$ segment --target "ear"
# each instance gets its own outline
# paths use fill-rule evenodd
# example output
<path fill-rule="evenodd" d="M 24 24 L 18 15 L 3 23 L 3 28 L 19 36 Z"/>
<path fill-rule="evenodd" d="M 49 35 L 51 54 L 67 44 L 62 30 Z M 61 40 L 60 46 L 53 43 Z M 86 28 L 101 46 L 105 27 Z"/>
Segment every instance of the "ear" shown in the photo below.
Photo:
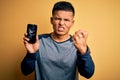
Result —
<path fill-rule="evenodd" d="M 74 24 L 75 20 L 73 19 L 72 23 Z"/>
<path fill-rule="evenodd" d="M 50 17 L 50 23 L 53 24 L 53 17 Z"/>
<path fill-rule="evenodd" d="M 73 26 L 75 21 L 75 20 L 73 20 L 72 23 Z"/>

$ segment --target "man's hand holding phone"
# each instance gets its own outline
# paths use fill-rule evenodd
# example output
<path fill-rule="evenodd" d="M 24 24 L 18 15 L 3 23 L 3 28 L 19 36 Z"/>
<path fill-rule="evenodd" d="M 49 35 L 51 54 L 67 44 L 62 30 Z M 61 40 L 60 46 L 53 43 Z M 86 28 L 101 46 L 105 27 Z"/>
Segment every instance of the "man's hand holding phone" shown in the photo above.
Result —
<path fill-rule="evenodd" d="M 39 49 L 39 40 L 37 34 L 36 36 L 37 32 L 37 25 L 32 24 L 28 24 L 27 27 L 27 33 L 25 33 L 23 39 L 25 47 L 29 53 L 32 53 L 30 54 L 37 52 Z"/>

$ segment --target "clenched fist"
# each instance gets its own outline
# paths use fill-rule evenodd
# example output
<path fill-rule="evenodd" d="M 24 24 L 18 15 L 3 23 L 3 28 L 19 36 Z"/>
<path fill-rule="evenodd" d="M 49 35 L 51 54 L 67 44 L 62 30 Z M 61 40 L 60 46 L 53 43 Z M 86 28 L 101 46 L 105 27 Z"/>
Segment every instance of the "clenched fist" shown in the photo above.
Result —
<path fill-rule="evenodd" d="M 86 43 L 88 35 L 88 32 L 87 32 L 83 30 L 78 30 L 78 32 L 77 30 L 73 36 L 73 42 L 75 46 L 78 50 L 80 52 L 82 53 L 80 54 L 85 54 L 87 50 L 87 43 Z"/>

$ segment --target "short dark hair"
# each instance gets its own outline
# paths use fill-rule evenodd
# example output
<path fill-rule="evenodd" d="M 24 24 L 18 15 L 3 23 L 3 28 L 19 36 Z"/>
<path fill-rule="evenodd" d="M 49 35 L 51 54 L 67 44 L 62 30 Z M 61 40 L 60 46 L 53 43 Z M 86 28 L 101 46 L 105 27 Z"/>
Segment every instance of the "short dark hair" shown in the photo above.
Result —
<path fill-rule="evenodd" d="M 54 15 L 55 11 L 62 10 L 67 11 L 71 11 L 73 13 L 73 17 L 75 15 L 75 11 L 74 8 L 70 2 L 62 1 L 58 2 L 54 5 L 52 12 L 52 15 Z"/>

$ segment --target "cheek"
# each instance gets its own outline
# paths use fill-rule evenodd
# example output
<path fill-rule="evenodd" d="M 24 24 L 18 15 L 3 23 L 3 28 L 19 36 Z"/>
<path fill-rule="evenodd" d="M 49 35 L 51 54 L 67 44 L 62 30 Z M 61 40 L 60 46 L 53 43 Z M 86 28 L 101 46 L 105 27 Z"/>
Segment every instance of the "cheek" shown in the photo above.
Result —
<path fill-rule="evenodd" d="M 53 23 L 52 25 L 54 30 L 58 29 L 57 28 L 57 24 Z"/>
<path fill-rule="evenodd" d="M 68 31 L 72 26 L 72 24 L 66 24 Z"/>
<path fill-rule="evenodd" d="M 57 21 L 53 21 L 52 24 L 53 26 L 57 26 L 58 22 Z"/>

